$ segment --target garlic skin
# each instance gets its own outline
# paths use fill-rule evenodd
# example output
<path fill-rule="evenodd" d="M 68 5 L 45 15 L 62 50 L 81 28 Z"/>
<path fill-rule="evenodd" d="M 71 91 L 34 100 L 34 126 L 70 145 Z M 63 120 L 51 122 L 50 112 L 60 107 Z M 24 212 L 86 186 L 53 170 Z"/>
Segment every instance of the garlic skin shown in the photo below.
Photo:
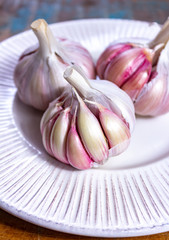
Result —
<path fill-rule="evenodd" d="M 60 112 L 60 113 L 56 119 L 51 131 L 50 139 L 51 145 L 50 143 L 52 154 L 53 152 L 54 157 L 59 159 L 61 162 L 69 164 L 68 163 L 66 155 L 66 140 L 69 128 L 70 122 L 70 107 L 67 107 L 67 108 Z M 54 142 L 56 144 L 51 144 Z M 59 135 L 59 139 L 58 137 Z"/>
<path fill-rule="evenodd" d="M 134 104 L 135 105 L 136 113 L 140 115 L 146 116 L 147 115 L 152 116 L 156 116 L 164 114 L 168 112 L 169 110 L 169 67 L 168 69 L 169 63 L 169 42 L 168 42 L 164 50 L 163 49 L 159 58 L 158 63 L 150 79 L 147 84 L 145 84 L 140 93 L 140 94 Z"/>
<path fill-rule="evenodd" d="M 76 92 L 76 95 L 79 103 L 78 110 L 77 121 L 77 125 L 80 137 L 85 148 L 92 160 L 93 158 L 95 162 L 100 163 L 104 162 L 108 157 L 108 144 L 105 136 L 102 130 L 102 128 L 97 118 L 86 105 L 84 102 Z"/>
<path fill-rule="evenodd" d="M 64 77 L 69 83 L 72 86 L 71 91 L 66 90 L 61 96 L 52 102 L 44 113 L 41 120 L 41 132 L 44 146 L 48 153 L 60 161 L 82 170 L 103 164 L 107 161 L 109 157 L 117 155 L 125 151 L 128 146 L 130 141 L 131 133 L 134 129 L 135 121 L 134 107 L 132 102 L 128 95 L 114 84 L 107 81 L 93 80 L 89 80 L 81 70 L 80 68 L 73 66 L 66 69 L 64 73 Z M 57 121 L 60 127 L 56 129 Z M 62 129 L 61 125 L 66 126 Z"/>
<path fill-rule="evenodd" d="M 106 79 L 114 83 L 119 87 L 128 93 L 134 102 L 141 90 L 144 85 L 148 82 L 151 72 L 152 68 L 153 50 L 143 47 L 137 46 L 131 43 L 119 43 L 121 44 L 110 45 L 103 53 L 100 57 L 97 63 L 97 72 L 100 78 Z M 107 59 L 106 62 L 105 55 Z"/>
<path fill-rule="evenodd" d="M 69 162 L 72 166 L 78 169 L 88 169 L 92 167 L 93 166 L 93 162 L 85 150 L 82 143 L 76 128 L 76 111 L 75 111 L 71 122 L 71 126 L 67 137 L 67 142 L 66 151 Z"/>
<path fill-rule="evenodd" d="M 162 27 L 160 31 L 157 35 L 152 41 L 147 44 L 143 45 L 134 43 L 126 42 L 111 44 L 106 48 L 100 56 L 97 62 L 96 66 L 96 70 L 99 77 L 106 79 L 114 83 L 128 94 L 131 98 L 134 104 L 136 113 L 143 116 L 157 116 L 169 112 L 169 106 L 168 102 L 169 98 L 169 73 L 168 69 L 169 63 L 169 46 L 168 42 L 169 38 L 169 18 Z"/>
<path fill-rule="evenodd" d="M 32 29 L 38 39 L 39 43 L 39 48 L 37 45 L 27 49 L 25 51 L 21 56 L 15 69 L 14 76 L 14 81 L 17 88 L 19 97 L 24 103 L 34 107 L 40 110 L 45 110 L 50 102 L 58 97 L 65 89 L 70 87 L 63 77 L 63 73 L 68 65 L 77 64 L 83 69 L 86 75 L 90 78 L 95 78 L 95 70 L 93 61 L 91 56 L 87 50 L 78 43 L 66 39 L 60 38 L 55 38 L 45 20 L 41 19 L 34 21 L 31 25 Z"/>
<path fill-rule="evenodd" d="M 99 118 L 106 136 L 108 140 L 109 144 L 109 145 L 112 149 L 113 147 L 119 145 L 120 143 L 125 141 L 130 138 L 130 133 L 127 126 L 119 117 L 111 111 L 107 109 L 100 104 L 97 104 L 99 111 Z"/>

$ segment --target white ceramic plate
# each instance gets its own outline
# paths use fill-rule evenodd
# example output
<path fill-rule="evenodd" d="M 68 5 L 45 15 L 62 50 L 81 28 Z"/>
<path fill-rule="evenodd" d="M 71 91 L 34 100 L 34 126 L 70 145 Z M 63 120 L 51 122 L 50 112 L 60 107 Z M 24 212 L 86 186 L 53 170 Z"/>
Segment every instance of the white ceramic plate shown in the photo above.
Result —
<path fill-rule="evenodd" d="M 55 230 L 83 235 L 106 237 L 121 237 L 145 235 L 152 234 L 169 230 L 169 135 L 168 131 L 169 121 L 169 114 L 155 118 L 138 118 L 130 146 L 126 152 L 119 156 L 112 159 L 102 167 L 85 171 L 78 171 L 55 160 L 48 156 L 43 149 L 39 128 L 41 114 L 33 109 L 25 105 L 19 101 L 13 81 L 13 71 L 20 55 L 24 49 L 35 43 L 36 39 L 30 30 L 2 42 L 0 46 L 0 206 L 7 211 L 30 222 Z M 160 30 L 158 25 L 144 22 L 121 20 L 100 19 L 86 20 L 66 22 L 50 25 L 57 36 L 67 37 L 80 42 L 91 52 L 95 61 L 101 52 L 110 42 L 124 37 L 145 38 L 151 39 Z"/>

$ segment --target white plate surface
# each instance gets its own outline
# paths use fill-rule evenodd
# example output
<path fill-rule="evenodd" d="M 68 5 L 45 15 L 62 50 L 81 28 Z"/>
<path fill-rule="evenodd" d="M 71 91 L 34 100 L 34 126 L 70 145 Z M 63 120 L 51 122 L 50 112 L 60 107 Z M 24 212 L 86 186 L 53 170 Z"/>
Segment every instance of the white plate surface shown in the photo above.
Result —
<path fill-rule="evenodd" d="M 136 127 L 132 137 L 131 143 L 127 151 L 121 155 L 112 159 L 102 167 L 85 171 L 78 171 L 55 160 L 48 156 L 43 149 L 39 128 L 41 113 L 21 103 L 17 96 L 13 80 L 13 72 L 19 56 L 28 47 L 37 41 L 35 37 L 30 30 L 2 42 L 0 46 L 0 206 L 7 211 L 30 222 L 55 230 L 83 235 L 106 237 L 121 237 L 145 235 L 152 234 L 169 230 L 169 135 L 168 131 L 169 121 L 169 114 L 155 118 L 137 118 Z M 66 37 L 81 42 L 91 53 L 95 60 L 109 43 L 120 38 L 153 38 L 159 30 L 159 25 L 143 22 L 122 20 L 99 19 L 66 22 L 50 25 L 56 36 Z"/>

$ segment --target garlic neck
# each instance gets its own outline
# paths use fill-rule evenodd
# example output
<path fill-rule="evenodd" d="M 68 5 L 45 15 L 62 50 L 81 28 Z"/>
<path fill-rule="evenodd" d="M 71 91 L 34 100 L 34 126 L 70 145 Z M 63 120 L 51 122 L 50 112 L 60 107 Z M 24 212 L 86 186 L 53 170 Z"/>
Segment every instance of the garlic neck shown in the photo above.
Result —
<path fill-rule="evenodd" d="M 169 17 L 163 25 L 160 31 L 154 39 L 150 42 L 149 42 L 148 46 L 150 46 L 148 47 L 154 49 L 157 45 L 162 44 L 164 44 L 164 48 L 169 39 Z"/>
<path fill-rule="evenodd" d="M 44 19 L 38 19 L 31 24 L 31 27 L 33 31 L 38 39 L 39 43 L 39 50 L 43 57 L 45 58 L 49 56 L 50 54 L 55 53 L 61 57 L 65 62 L 66 60 L 66 54 L 65 54 L 61 45 L 55 38 L 47 23 Z"/>
<path fill-rule="evenodd" d="M 80 93 L 83 97 L 87 98 L 87 97 L 93 90 L 93 89 L 90 84 L 87 78 L 83 73 L 79 67 L 75 66 L 70 66 L 72 67 L 67 67 L 64 73 L 64 77 L 70 84 L 70 85 L 76 89 L 78 93 Z"/>

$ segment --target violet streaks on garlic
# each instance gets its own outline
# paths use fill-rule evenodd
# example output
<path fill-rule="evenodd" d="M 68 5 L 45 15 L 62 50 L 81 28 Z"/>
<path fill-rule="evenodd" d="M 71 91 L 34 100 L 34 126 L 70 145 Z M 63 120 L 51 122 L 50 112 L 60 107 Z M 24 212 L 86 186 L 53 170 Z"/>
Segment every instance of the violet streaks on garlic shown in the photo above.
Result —
<path fill-rule="evenodd" d="M 73 64 L 78 64 L 84 71 L 87 76 L 92 79 L 95 78 L 95 70 L 93 61 L 91 56 L 89 52 L 83 47 L 78 43 L 66 39 L 60 38 L 55 38 L 45 20 L 40 19 L 35 21 L 31 25 L 32 29 L 38 39 L 39 43 L 39 48 L 37 45 L 25 50 L 25 51 L 21 56 L 17 65 L 15 69 L 14 78 L 15 84 L 18 90 L 19 97 L 23 102 L 40 110 L 45 110 L 50 102 L 59 96 L 69 85 L 63 77 L 63 73 L 67 66 Z"/>
<path fill-rule="evenodd" d="M 96 69 L 98 76 L 102 79 L 106 79 L 114 83 L 127 93 L 133 101 L 135 108 L 136 113 L 140 115 L 147 116 L 155 116 L 163 114 L 169 111 L 169 71 L 167 66 L 169 66 L 169 20 L 168 18 L 157 35 L 152 41 L 147 44 L 143 45 L 129 42 L 123 42 L 119 43 L 111 44 L 106 48 L 100 56 L 98 60 L 96 65 Z"/>
<path fill-rule="evenodd" d="M 51 102 L 47 110 L 45 111 L 41 120 L 41 131 L 44 147 L 49 154 L 64 163 L 69 164 L 78 169 L 87 169 L 105 163 L 109 157 L 117 155 L 125 151 L 129 144 L 132 130 L 133 131 L 135 120 L 134 107 L 132 102 L 128 95 L 114 84 L 107 81 L 93 80 L 89 80 L 81 70 L 78 67 L 74 66 L 66 69 L 64 73 L 64 78 L 68 81 L 71 86 L 71 91 L 66 89 L 59 98 Z M 111 86 L 111 92 L 109 90 Z"/>
<path fill-rule="evenodd" d="M 88 169 L 92 167 L 93 166 L 93 162 L 91 158 L 89 156 L 84 148 L 83 144 L 78 133 L 76 125 L 76 109 L 73 115 L 69 132 L 67 137 L 67 141 L 66 150 L 67 158 L 70 164 L 74 167 L 78 169 Z"/>

